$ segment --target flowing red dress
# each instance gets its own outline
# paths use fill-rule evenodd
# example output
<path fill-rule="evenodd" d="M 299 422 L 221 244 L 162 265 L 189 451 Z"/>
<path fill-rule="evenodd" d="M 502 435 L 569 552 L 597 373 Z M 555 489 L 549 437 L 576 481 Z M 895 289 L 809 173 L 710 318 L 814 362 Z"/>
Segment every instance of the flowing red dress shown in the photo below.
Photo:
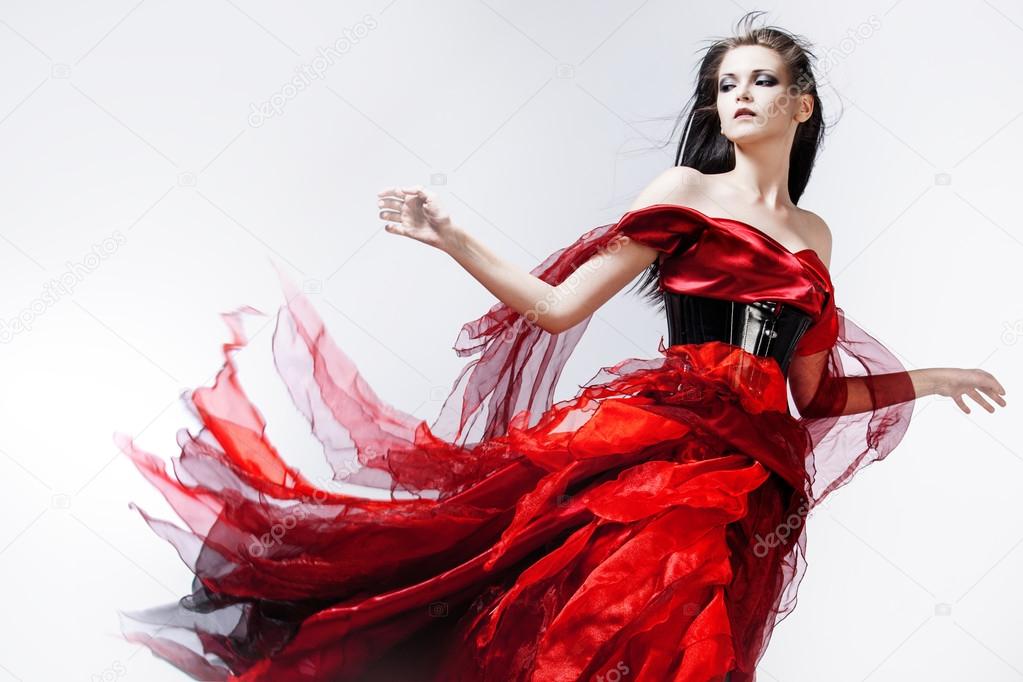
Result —
<path fill-rule="evenodd" d="M 277 371 L 319 442 L 336 480 L 390 491 L 382 500 L 332 492 L 313 484 L 267 442 L 264 419 L 241 389 L 231 354 L 246 344 L 243 316 L 259 312 L 247 307 L 224 315 L 233 335 L 216 382 L 184 396 L 203 425 L 196 436 L 182 428 L 172 471 L 120 433 L 115 440 L 186 524 L 185 528 L 139 511 L 154 531 L 172 544 L 195 575 L 192 593 L 167 606 L 121 614 L 123 633 L 198 680 L 290 680 L 713 681 L 750 682 L 775 625 L 793 609 L 805 565 L 806 515 L 831 492 L 898 445 L 911 419 L 914 395 L 904 367 L 883 345 L 848 319 L 837 305 L 828 270 L 812 250 L 793 252 L 752 225 L 667 203 L 627 212 L 618 222 L 591 229 L 531 271 L 555 285 L 627 236 L 660 250 L 662 289 L 744 302 L 783 301 L 812 315 L 813 322 L 800 339 L 790 371 L 819 376 L 815 398 L 798 417 L 791 413 L 786 378 L 776 361 L 719 341 L 663 347 L 656 358 L 629 358 L 601 370 L 571 399 L 553 403 L 555 382 L 590 319 L 560 334 L 549 334 L 501 303 L 462 327 L 454 349 L 468 361 L 432 426 L 381 401 L 330 337 L 307 299 L 282 275 L 287 301 L 279 310 L 272 346 Z"/>

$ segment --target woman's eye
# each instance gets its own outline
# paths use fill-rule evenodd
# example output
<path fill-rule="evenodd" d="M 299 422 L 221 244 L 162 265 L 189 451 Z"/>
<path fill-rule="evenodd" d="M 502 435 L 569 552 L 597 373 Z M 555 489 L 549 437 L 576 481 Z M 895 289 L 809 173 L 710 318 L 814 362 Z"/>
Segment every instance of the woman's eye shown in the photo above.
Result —
<path fill-rule="evenodd" d="M 761 78 L 756 81 L 756 84 L 770 87 L 776 84 L 776 80 L 769 78 Z M 735 86 L 731 83 L 725 83 L 720 86 L 720 90 L 723 92 L 727 92 L 730 88 Z"/>

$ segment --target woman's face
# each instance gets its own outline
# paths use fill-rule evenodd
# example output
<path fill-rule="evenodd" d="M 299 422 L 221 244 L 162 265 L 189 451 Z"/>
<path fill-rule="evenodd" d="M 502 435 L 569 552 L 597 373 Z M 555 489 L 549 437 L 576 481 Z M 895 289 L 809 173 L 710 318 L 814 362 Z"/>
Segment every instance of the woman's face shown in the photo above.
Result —
<path fill-rule="evenodd" d="M 813 99 L 808 95 L 800 95 L 790 85 L 786 68 L 780 57 L 774 50 L 758 45 L 735 47 L 726 53 L 722 61 L 717 80 L 717 106 L 723 134 L 734 143 L 749 142 L 788 133 L 809 116 Z M 742 109 L 752 110 L 753 116 L 735 116 Z"/>

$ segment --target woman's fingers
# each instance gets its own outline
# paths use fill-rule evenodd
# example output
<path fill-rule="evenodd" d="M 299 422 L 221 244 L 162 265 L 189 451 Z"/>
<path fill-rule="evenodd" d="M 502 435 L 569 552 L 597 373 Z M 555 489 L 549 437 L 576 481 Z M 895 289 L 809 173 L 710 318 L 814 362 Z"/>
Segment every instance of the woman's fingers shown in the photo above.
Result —
<path fill-rule="evenodd" d="M 427 190 L 421 185 L 413 185 L 404 187 L 388 187 L 378 192 L 377 195 L 381 200 L 391 200 L 403 202 L 410 198 L 420 198 L 426 203 L 432 202 L 435 198 L 434 192 Z"/>
<path fill-rule="evenodd" d="M 378 207 L 394 210 L 398 210 L 400 211 L 403 205 L 403 201 L 399 199 L 379 199 L 378 202 Z"/>
<path fill-rule="evenodd" d="M 994 408 L 980 395 L 976 389 L 969 389 L 966 394 L 990 413 L 994 413 Z"/>
<path fill-rule="evenodd" d="M 995 389 L 987 387 L 981 387 L 980 390 L 984 392 L 988 396 L 995 402 L 999 404 L 1000 406 L 1005 407 L 1007 403 Z"/>
<path fill-rule="evenodd" d="M 960 395 L 953 395 L 952 397 L 954 401 L 957 405 L 964 413 L 969 414 L 970 412 L 969 408 L 963 400 Z"/>
<path fill-rule="evenodd" d="M 378 218 L 398 225 L 384 225 L 387 232 L 409 236 L 417 235 L 416 238 L 421 238 L 420 228 L 432 227 L 447 220 L 447 215 L 437 201 L 435 193 L 426 189 L 421 184 L 401 187 L 387 187 L 377 192 L 378 200 Z M 415 232 L 407 227 L 413 227 Z"/>
<path fill-rule="evenodd" d="M 379 209 L 378 216 L 382 219 L 397 222 L 401 222 L 401 218 L 406 201 L 410 195 L 414 196 L 414 193 L 409 192 L 415 188 L 403 188 L 391 186 L 383 189 L 377 192 Z"/>
<path fill-rule="evenodd" d="M 388 187 L 378 192 L 376 196 L 384 198 L 391 198 L 399 200 L 399 201 L 404 199 L 404 193 L 399 187 Z"/>

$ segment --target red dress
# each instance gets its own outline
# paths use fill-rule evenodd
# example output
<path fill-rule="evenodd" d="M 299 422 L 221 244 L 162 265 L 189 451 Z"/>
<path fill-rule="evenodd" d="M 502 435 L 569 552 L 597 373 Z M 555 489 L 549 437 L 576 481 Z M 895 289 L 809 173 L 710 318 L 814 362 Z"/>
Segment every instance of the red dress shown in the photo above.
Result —
<path fill-rule="evenodd" d="M 288 303 L 281 307 L 273 340 L 274 362 L 298 409 L 307 417 L 337 480 L 392 492 L 375 500 L 323 490 L 286 462 L 264 435 L 264 419 L 240 389 L 231 355 L 244 344 L 244 308 L 224 316 L 233 334 L 217 381 L 186 396 L 204 426 L 196 436 L 182 429 L 172 476 L 161 461 L 118 433 L 117 443 L 185 521 L 187 529 L 139 511 L 157 533 L 171 543 L 196 576 L 192 594 L 169 606 L 122 614 L 124 634 L 199 680 L 289 680 L 684 681 L 751 681 L 775 624 L 792 611 L 805 565 L 805 515 L 861 468 L 884 457 L 900 442 L 913 412 L 911 381 L 899 361 L 837 308 L 829 272 L 812 249 L 794 253 L 754 226 L 675 205 L 661 204 L 627 212 L 618 222 L 591 229 L 531 271 L 553 285 L 626 235 L 660 250 L 662 289 L 745 302 L 766 299 L 787 302 L 814 317 L 795 354 L 822 358 L 817 395 L 803 416 L 790 413 L 785 377 L 776 361 L 718 341 L 660 347 L 658 358 L 629 358 L 599 371 L 572 399 L 552 403 L 557 377 L 590 320 L 552 336 L 501 303 L 462 327 L 454 350 L 471 356 L 433 425 L 397 410 L 376 396 L 328 333 L 308 301 L 282 276 Z M 808 371 L 795 361 L 789 371 Z"/>

